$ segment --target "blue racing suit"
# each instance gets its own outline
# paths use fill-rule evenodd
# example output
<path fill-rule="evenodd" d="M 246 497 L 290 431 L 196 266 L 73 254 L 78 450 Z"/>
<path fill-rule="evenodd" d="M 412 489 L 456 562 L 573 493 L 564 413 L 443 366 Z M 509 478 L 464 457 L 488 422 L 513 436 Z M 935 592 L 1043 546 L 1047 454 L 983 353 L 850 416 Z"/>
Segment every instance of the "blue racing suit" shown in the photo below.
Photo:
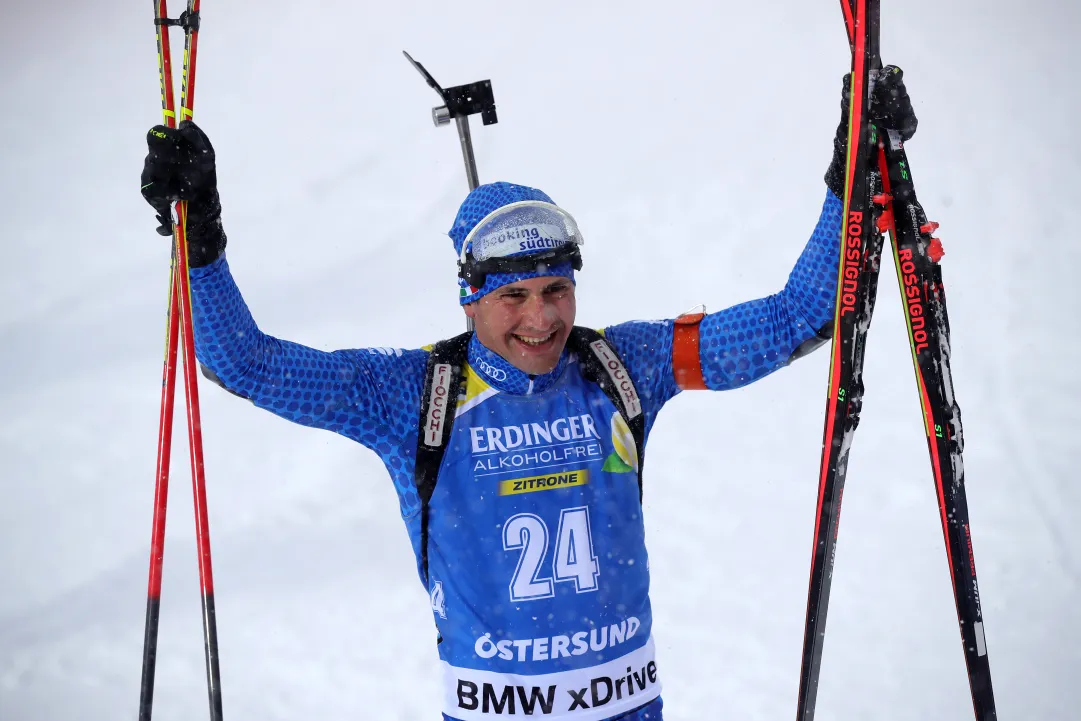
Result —
<path fill-rule="evenodd" d="M 527 376 L 472 337 L 466 379 L 430 506 L 427 588 L 439 637 L 445 719 L 465 721 L 531 715 L 586 721 L 661 719 L 660 680 L 654 652 L 648 566 L 639 493 L 637 448 L 623 418 L 602 390 L 580 374 L 578 359 L 566 350 L 553 370 L 542 376 Z M 191 272 L 197 357 L 227 389 L 291 421 L 340 433 L 377 452 L 391 475 L 420 570 L 420 504 L 414 478 L 420 407 L 429 350 L 354 349 L 325 352 L 267 336 L 256 327 L 223 258 Z M 706 315 L 700 326 L 700 358 L 706 387 L 713 390 L 737 389 L 782 367 L 833 318 L 842 204 L 828 192 L 819 221 L 782 292 Z M 672 363 L 673 320 L 626 322 L 602 330 L 634 382 L 645 420 L 646 438 L 662 406 L 679 392 Z"/>

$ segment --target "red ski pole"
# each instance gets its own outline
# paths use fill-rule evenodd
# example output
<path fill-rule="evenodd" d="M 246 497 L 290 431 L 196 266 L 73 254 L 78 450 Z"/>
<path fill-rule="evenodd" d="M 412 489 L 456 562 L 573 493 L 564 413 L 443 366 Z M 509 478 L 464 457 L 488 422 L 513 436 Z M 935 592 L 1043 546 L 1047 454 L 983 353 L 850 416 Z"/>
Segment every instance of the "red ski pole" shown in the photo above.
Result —
<path fill-rule="evenodd" d="M 165 529 L 176 379 L 176 368 L 178 344 L 179 306 L 177 299 L 175 238 L 170 266 L 165 358 L 163 371 L 156 478 L 148 589 L 139 709 L 139 721 L 150 721 L 152 710 L 160 603 Z M 157 20 L 166 18 L 166 0 L 155 0 L 155 16 L 161 93 L 164 124 L 169 127 L 176 127 L 174 107 L 172 73 L 168 27 Z"/>
<path fill-rule="evenodd" d="M 139 714 L 140 721 L 151 719 L 164 546 L 164 540 L 178 341 L 182 335 L 185 385 L 199 566 L 210 713 L 212 721 L 222 720 L 222 707 L 207 505 L 191 304 L 186 231 L 187 203 L 182 200 L 176 204 L 177 221 L 174 227 L 174 246 L 170 282 L 170 303 L 159 434 L 158 462 L 155 497 Z M 179 24 L 186 32 L 181 101 L 182 120 L 192 117 L 199 20 L 199 0 L 188 0 L 187 10 L 176 21 L 167 17 L 166 0 L 154 0 L 164 120 L 167 126 L 176 127 L 168 27 Z"/>

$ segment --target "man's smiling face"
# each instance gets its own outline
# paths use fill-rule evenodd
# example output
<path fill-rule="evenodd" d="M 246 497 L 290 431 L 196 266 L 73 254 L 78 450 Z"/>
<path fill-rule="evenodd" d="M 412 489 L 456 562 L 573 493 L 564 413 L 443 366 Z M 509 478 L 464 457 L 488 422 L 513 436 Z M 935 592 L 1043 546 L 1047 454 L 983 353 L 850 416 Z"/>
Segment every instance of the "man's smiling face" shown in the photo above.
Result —
<path fill-rule="evenodd" d="M 574 284 L 568 277 L 550 276 L 527 279 L 500 287 L 476 301 L 464 306 L 465 314 L 474 320 L 477 337 L 484 345 L 527 374 L 541 375 L 550 371 L 556 366 L 574 324 L 576 309 Z"/>

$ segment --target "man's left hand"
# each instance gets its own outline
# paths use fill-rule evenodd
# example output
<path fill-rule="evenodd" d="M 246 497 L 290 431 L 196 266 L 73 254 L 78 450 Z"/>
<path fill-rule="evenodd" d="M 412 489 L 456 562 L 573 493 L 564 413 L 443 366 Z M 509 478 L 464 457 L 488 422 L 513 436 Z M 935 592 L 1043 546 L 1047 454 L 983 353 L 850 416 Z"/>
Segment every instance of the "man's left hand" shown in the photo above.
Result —
<path fill-rule="evenodd" d="M 881 129 L 898 131 L 903 141 L 907 141 L 915 134 L 918 123 L 903 78 L 903 72 L 899 67 L 890 65 L 874 71 L 871 103 L 868 113 L 869 120 Z M 843 197 L 847 148 L 851 84 L 851 74 L 846 74 L 843 79 L 841 110 L 841 119 L 835 136 L 833 158 L 825 176 L 826 184 L 837 197 Z"/>

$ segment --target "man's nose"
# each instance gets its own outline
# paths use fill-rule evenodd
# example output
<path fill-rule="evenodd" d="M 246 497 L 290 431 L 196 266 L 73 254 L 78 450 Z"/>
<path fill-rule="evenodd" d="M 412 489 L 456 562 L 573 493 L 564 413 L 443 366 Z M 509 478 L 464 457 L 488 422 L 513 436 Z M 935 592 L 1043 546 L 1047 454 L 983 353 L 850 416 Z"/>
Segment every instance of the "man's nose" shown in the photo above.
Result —
<path fill-rule="evenodd" d="M 526 301 L 522 319 L 537 330 L 547 330 L 558 318 L 558 313 L 554 304 L 542 295 L 531 295 Z"/>

